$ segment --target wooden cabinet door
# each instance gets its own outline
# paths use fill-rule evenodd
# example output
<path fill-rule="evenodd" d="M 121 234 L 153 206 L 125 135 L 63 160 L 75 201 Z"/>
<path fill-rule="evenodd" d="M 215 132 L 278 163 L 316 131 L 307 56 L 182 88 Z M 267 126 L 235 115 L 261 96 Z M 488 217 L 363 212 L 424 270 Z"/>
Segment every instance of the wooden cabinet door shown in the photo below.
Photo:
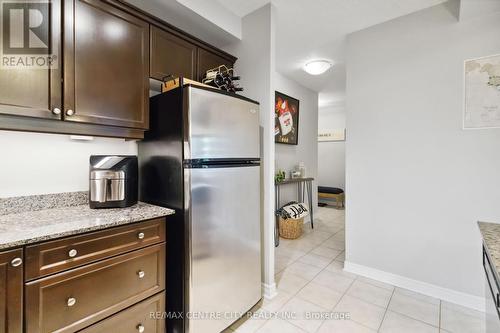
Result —
<path fill-rule="evenodd" d="M 191 79 L 196 79 L 196 55 L 197 47 L 193 44 L 168 32 L 151 25 L 150 35 L 151 33 L 151 49 L 150 76 L 158 80 L 163 80 L 167 75 L 182 76 Z"/>
<path fill-rule="evenodd" d="M 149 128 L 149 24 L 103 1 L 95 0 L 69 0 L 65 2 L 64 17 L 65 25 L 64 34 L 64 120 L 69 121 L 144 129 Z"/>
<path fill-rule="evenodd" d="M 198 81 L 202 81 L 205 76 L 207 70 L 223 65 L 227 66 L 228 68 L 232 68 L 234 64 L 228 59 L 209 51 L 199 47 L 198 52 Z"/>
<path fill-rule="evenodd" d="M 61 0 L 51 0 L 50 4 L 1 3 L 5 11 L 17 10 L 17 14 L 21 10 L 26 18 L 28 10 L 38 10 L 42 15 L 42 23 L 36 31 L 42 44 L 36 43 L 34 48 L 31 40 L 26 40 L 27 33 L 34 34 L 31 30 L 25 32 L 25 41 L 15 42 L 16 36 L 11 34 L 11 41 L 4 41 L 5 45 L 13 45 L 21 49 L 21 52 L 14 48 L 7 50 L 6 46 L 3 47 L 2 65 L 6 62 L 11 65 L 0 67 L 0 114 L 24 116 L 39 118 L 61 119 L 61 68 L 61 54 L 60 50 L 61 32 Z M 36 57 L 37 61 L 45 59 L 51 54 L 55 56 L 52 66 L 37 67 L 26 61 L 31 57 Z M 49 63 L 41 61 L 37 63 L 43 65 Z M 19 19 L 10 23 L 23 22 Z M 11 54 L 22 54 L 22 56 L 12 56 Z M 23 62 L 27 66 L 20 66 Z"/>
<path fill-rule="evenodd" d="M 0 252 L 0 333 L 19 333 L 23 332 L 23 266 L 22 262 L 23 254 L 22 249 L 12 250 L 13 251 Z"/>

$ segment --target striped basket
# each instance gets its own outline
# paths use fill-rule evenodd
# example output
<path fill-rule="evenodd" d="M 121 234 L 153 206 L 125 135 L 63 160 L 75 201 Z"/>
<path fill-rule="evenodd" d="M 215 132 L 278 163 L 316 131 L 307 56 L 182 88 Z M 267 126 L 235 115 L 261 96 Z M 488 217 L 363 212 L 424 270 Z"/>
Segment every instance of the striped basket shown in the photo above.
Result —
<path fill-rule="evenodd" d="M 286 219 L 286 220 L 281 217 L 279 217 L 279 233 L 282 238 L 289 239 L 296 239 L 300 237 L 302 235 L 303 231 L 304 218 L 295 219 L 291 218 Z"/>

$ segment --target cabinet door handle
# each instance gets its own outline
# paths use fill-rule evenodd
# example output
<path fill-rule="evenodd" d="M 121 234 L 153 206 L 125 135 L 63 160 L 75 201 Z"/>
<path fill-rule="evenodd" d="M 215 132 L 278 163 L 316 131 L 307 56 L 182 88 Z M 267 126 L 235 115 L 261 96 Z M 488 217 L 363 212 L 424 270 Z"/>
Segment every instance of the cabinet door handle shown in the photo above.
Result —
<path fill-rule="evenodd" d="M 71 249 L 68 253 L 69 257 L 72 258 L 76 257 L 77 253 L 78 253 L 76 249 Z"/>
<path fill-rule="evenodd" d="M 75 113 L 75 111 L 71 109 L 69 109 L 66 111 L 66 115 L 69 116 L 73 116 Z"/>
<path fill-rule="evenodd" d="M 145 238 L 145 234 L 143 232 L 139 232 L 137 235 L 137 238 L 141 240 Z"/>
<path fill-rule="evenodd" d="M 57 108 L 54 108 L 52 111 L 53 114 L 56 115 L 60 115 L 61 113 L 61 109 Z"/>
<path fill-rule="evenodd" d="M 140 333 L 142 333 L 146 330 L 145 329 L 144 325 L 140 324 L 138 324 L 136 328 L 138 329 L 136 330 Z"/>
<path fill-rule="evenodd" d="M 23 262 L 23 260 L 22 259 L 17 257 L 17 258 L 12 259 L 11 264 L 12 267 L 16 267 L 20 266 Z"/>
<path fill-rule="evenodd" d="M 70 307 L 74 306 L 76 303 L 76 299 L 72 297 L 71 297 L 69 298 L 68 298 L 67 302 L 67 306 Z"/>
<path fill-rule="evenodd" d="M 137 274 L 140 280 L 141 279 L 145 277 L 145 272 L 141 270 L 140 269 L 137 273 Z"/>

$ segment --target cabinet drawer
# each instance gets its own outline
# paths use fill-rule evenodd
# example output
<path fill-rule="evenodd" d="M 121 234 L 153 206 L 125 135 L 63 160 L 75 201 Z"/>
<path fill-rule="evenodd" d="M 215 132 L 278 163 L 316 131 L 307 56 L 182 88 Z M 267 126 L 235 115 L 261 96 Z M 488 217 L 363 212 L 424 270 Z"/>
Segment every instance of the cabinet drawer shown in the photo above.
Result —
<path fill-rule="evenodd" d="M 165 329 L 165 319 L 162 317 L 165 310 L 165 293 L 161 293 L 146 300 L 104 320 L 81 331 L 81 333 L 96 333 L 109 332 L 132 333 L 136 333 L 141 331 L 151 333 L 164 333 Z M 160 314 L 160 318 L 155 318 L 150 315 L 156 313 Z"/>
<path fill-rule="evenodd" d="M 65 332 L 74 332 L 91 325 L 136 303 L 164 290 L 165 284 L 165 243 L 161 243 L 146 248 L 91 264 L 62 273 L 28 283 L 25 287 L 25 315 L 26 333 Z"/>
<path fill-rule="evenodd" d="M 161 218 L 130 225 L 119 227 L 109 229 L 42 243 L 27 247 L 26 252 L 25 279 L 28 281 L 40 277 L 59 272 L 136 249 L 165 241 L 165 218 Z"/>

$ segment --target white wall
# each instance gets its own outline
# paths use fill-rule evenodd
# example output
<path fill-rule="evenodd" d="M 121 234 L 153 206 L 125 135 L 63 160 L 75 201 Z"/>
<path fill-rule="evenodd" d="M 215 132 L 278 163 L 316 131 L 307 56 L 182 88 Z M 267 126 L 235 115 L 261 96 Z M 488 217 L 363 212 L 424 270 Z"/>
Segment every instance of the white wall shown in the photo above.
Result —
<path fill-rule="evenodd" d="M 324 141 L 318 143 L 318 185 L 332 187 L 340 188 L 345 190 L 345 141 Z M 345 102 L 341 102 L 319 108 L 318 125 L 318 131 L 325 131 L 346 128 L 346 123 Z"/>
<path fill-rule="evenodd" d="M 346 216 L 347 262 L 411 279 L 429 284 L 420 286 L 428 291 L 441 292 L 444 296 L 480 309 L 484 283 L 481 263 L 481 241 L 476 221 L 500 221 L 500 129 L 462 131 L 463 93 L 463 62 L 467 59 L 500 53 L 500 14 L 496 14 L 458 22 L 444 4 L 349 35 L 348 39 L 347 112 L 348 135 L 347 148 L 347 185 L 348 191 Z"/>
<path fill-rule="evenodd" d="M 92 141 L 72 141 L 68 135 L 45 134 L 18 132 L 0 131 L 0 152 L 1 156 L 0 167 L 0 198 L 29 195 L 79 191 L 88 191 L 88 181 L 89 159 L 90 155 L 105 154 L 137 155 L 137 144 L 133 141 L 126 141 L 122 139 L 96 138 Z"/>
<path fill-rule="evenodd" d="M 275 144 L 276 154 L 276 160 L 275 164 L 277 169 L 281 169 L 287 171 L 287 177 L 290 177 L 289 171 L 294 169 L 301 162 L 305 163 L 307 177 L 311 177 L 315 178 L 313 185 L 313 206 L 316 211 L 317 207 L 317 187 L 318 151 L 317 147 L 318 119 L 318 93 L 306 88 L 276 72 L 275 75 L 275 90 L 295 98 L 299 100 L 299 130 L 298 145 Z M 292 185 L 282 186 L 281 193 L 281 205 L 297 199 L 297 192 L 296 187 Z"/>
<path fill-rule="evenodd" d="M 275 8 L 271 3 L 244 17 L 242 21 L 242 40 L 225 47 L 226 51 L 238 57 L 235 67 L 236 74 L 241 76 L 240 85 L 245 88 L 242 95 L 260 102 L 261 152 L 262 161 L 261 194 L 262 229 L 263 235 L 262 243 L 263 263 L 263 293 L 266 298 L 273 298 L 276 294 L 276 288 L 274 276 L 274 162 L 275 155 L 274 144 L 274 78 L 271 74 L 275 72 L 275 29 L 274 25 L 275 17 Z"/>

